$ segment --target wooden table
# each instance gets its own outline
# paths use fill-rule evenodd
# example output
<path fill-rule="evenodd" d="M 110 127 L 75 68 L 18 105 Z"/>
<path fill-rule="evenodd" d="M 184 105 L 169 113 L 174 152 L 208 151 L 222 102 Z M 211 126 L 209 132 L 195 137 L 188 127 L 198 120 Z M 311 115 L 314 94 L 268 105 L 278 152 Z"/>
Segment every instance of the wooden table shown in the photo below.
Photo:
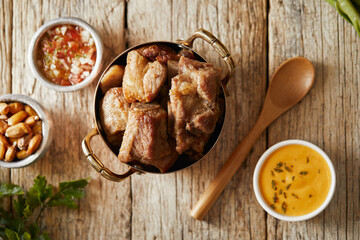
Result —
<path fill-rule="evenodd" d="M 50 1 L 13 1 L 1 0 L 0 5 L 0 94 L 13 93 L 28 95 L 41 102 L 50 112 L 54 120 L 54 142 L 44 158 L 30 167 L 11 170 L 0 168 L 0 181 L 10 181 L 26 188 L 30 186 L 34 177 L 39 174 L 46 176 L 50 183 L 57 185 L 59 181 L 88 177 L 92 178 L 78 210 L 55 208 L 47 210 L 41 224 L 53 239 L 275 239 L 360 239 L 360 120 L 360 38 L 352 27 L 325 1 L 302 0 L 298 1 L 267 0 L 219 1 L 142 0 Z M 72 16 L 81 18 L 93 25 L 101 34 L 105 45 L 105 66 L 115 56 L 131 45 L 154 40 L 174 40 L 187 37 L 192 32 L 201 27 L 210 31 L 221 39 L 230 50 L 236 62 L 236 71 L 229 85 L 230 93 L 225 129 L 215 149 L 206 159 L 192 167 L 174 174 L 162 175 L 135 175 L 121 183 L 111 182 L 99 176 L 86 161 L 81 150 L 80 142 L 93 126 L 92 100 L 96 83 L 83 90 L 71 93 L 58 93 L 44 87 L 31 75 L 27 60 L 27 47 L 34 32 L 45 22 L 60 16 Z M 306 140 L 315 143 L 329 155 L 335 165 L 337 176 L 337 186 L 335 196 L 326 210 L 314 219 L 305 222 L 289 223 L 277 220 L 265 213 L 257 202 L 252 189 L 252 176 L 257 160 L 266 149 L 279 141 L 293 138 Z M 235 147 L 251 128 L 260 111 L 270 77 L 276 68 L 282 61 L 295 56 L 305 56 L 315 64 L 316 78 L 313 88 L 305 99 L 272 124 L 256 143 L 246 162 L 236 174 L 204 220 L 200 222 L 190 218 L 189 211 Z M 97 137 L 93 141 L 96 153 L 116 171 L 121 172 L 127 170 Z M 205 44 L 198 39 L 194 47 L 209 61 L 220 63 L 218 55 Z"/>

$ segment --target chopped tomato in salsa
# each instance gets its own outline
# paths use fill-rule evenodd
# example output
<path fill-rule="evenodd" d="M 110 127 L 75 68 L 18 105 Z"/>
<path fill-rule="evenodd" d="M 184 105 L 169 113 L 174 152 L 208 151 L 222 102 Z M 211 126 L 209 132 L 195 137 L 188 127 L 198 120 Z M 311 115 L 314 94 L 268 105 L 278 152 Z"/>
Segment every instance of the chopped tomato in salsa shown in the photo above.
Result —
<path fill-rule="evenodd" d="M 59 25 L 47 31 L 42 39 L 38 55 L 38 65 L 49 80 L 58 85 L 67 86 L 79 83 L 89 76 L 95 63 L 96 57 L 96 49 L 94 41 L 89 32 L 80 27 L 73 25 Z"/>

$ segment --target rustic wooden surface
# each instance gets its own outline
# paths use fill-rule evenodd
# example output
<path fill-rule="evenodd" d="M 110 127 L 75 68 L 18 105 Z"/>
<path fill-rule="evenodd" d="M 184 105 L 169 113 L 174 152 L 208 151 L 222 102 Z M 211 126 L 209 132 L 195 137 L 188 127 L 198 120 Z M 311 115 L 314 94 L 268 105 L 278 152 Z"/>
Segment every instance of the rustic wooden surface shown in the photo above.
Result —
<path fill-rule="evenodd" d="M 30 186 L 33 178 L 39 174 L 45 175 L 50 183 L 56 185 L 60 181 L 90 176 L 92 180 L 86 191 L 86 198 L 80 201 L 78 211 L 59 208 L 48 209 L 44 214 L 42 225 L 53 239 L 283 239 L 360 239 L 360 233 L 360 121 L 359 85 L 360 75 L 360 38 L 352 27 L 346 22 L 324 1 L 301 0 L 297 1 L 267 0 L 255 1 L 210 1 L 206 0 L 192 1 L 169 0 L 67 1 L 63 0 L 49 1 L 14 1 L 0 0 L 0 94 L 17 93 L 28 95 L 41 102 L 54 119 L 54 141 L 49 151 L 43 159 L 30 167 L 14 170 L 0 169 L 0 182 L 11 181 L 24 187 Z M 165 175 L 135 175 L 121 183 L 110 182 L 99 176 L 85 160 L 80 148 L 81 139 L 90 131 L 93 123 L 92 102 L 96 82 L 86 89 L 72 93 L 58 93 L 43 87 L 31 74 L 26 60 L 27 48 L 32 35 L 44 22 L 60 16 L 70 16 L 79 17 L 87 21 L 99 31 L 105 43 L 105 65 L 115 56 L 134 44 L 155 40 L 174 40 L 187 37 L 194 30 L 203 27 L 219 37 L 230 50 L 235 60 L 237 68 L 229 86 L 230 94 L 224 131 L 214 151 L 201 162 L 194 166 L 177 173 Z M 325 211 L 313 219 L 305 222 L 289 223 L 277 220 L 266 214 L 256 201 L 252 188 L 252 174 L 257 160 L 266 148 L 281 140 L 296 138 L 311 141 L 325 150 L 333 161 L 337 175 L 337 189 L 333 200 Z M 286 59 L 295 56 L 305 56 L 314 63 L 316 70 L 316 82 L 308 96 L 274 123 L 258 140 L 243 167 L 239 170 L 204 220 L 200 222 L 189 217 L 189 211 L 236 145 L 251 128 L 260 111 L 270 77 L 278 65 Z M 127 168 L 118 162 L 97 136 L 93 141 L 95 151 L 106 164 L 119 173 Z M 219 57 L 208 45 L 196 39 L 195 49 L 211 62 L 220 63 Z M 9 202 L 0 202 L 7 207 Z"/>

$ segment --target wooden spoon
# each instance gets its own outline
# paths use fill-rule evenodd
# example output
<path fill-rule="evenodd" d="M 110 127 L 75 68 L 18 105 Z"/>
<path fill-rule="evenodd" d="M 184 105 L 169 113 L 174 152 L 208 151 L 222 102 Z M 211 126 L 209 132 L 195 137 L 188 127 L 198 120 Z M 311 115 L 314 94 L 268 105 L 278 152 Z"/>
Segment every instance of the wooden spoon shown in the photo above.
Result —
<path fill-rule="evenodd" d="M 199 200 L 190 212 L 191 216 L 198 220 L 202 220 L 228 183 L 241 165 L 261 133 L 276 119 L 283 113 L 300 101 L 309 91 L 314 83 L 315 73 L 314 67 L 308 59 L 301 57 L 296 57 L 287 60 L 280 65 L 273 75 L 266 95 L 262 110 L 254 126 L 236 148 L 209 186 L 201 196 Z"/>

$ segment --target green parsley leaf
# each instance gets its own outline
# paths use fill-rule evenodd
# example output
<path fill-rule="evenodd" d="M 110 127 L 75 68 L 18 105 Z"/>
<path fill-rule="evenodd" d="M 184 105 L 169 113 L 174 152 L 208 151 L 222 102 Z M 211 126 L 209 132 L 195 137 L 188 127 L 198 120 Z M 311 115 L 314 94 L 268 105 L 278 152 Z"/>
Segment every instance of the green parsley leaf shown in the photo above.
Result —
<path fill-rule="evenodd" d="M 85 195 L 85 194 L 84 190 L 80 189 L 76 189 L 70 188 L 72 189 L 67 189 L 63 191 L 62 190 L 62 194 L 66 197 L 73 199 L 79 199 L 84 197 Z"/>
<path fill-rule="evenodd" d="M 24 228 L 24 224 L 22 220 L 19 218 L 15 218 L 12 214 L 12 213 L 7 211 L 2 208 L 0 208 L 0 226 L 4 226 L 6 230 L 7 229 L 15 230 L 19 233 L 22 232 Z M 6 237 L 6 232 L 4 231 L 3 230 L 2 234 L 0 230 L 0 235 L 3 236 L 5 235 Z"/>
<path fill-rule="evenodd" d="M 30 190 L 26 193 L 26 203 L 28 206 L 25 210 L 24 212 L 27 217 L 31 215 L 35 208 L 40 207 L 38 206 L 43 205 L 47 198 L 51 197 L 52 193 L 52 186 L 47 184 L 45 177 L 39 175 L 34 179 L 34 183 Z"/>
<path fill-rule="evenodd" d="M 37 223 L 36 222 L 31 224 L 30 224 L 28 229 L 30 233 L 31 236 L 37 236 L 40 231 L 40 229 Z"/>
<path fill-rule="evenodd" d="M 24 194 L 23 190 L 20 187 L 20 186 L 12 184 L 13 183 L 2 183 L 0 186 L 0 198 L 4 197 L 8 197 L 11 196 Z"/>
<path fill-rule="evenodd" d="M 60 191 L 67 188 L 75 188 L 73 189 L 85 188 L 87 186 L 88 182 L 89 179 L 79 179 L 81 180 L 69 181 L 65 182 L 61 182 L 59 185 L 60 187 L 59 191 Z"/>
<path fill-rule="evenodd" d="M 16 201 L 14 198 L 13 205 L 14 209 L 18 217 L 20 218 L 24 216 L 24 211 L 26 207 L 26 201 L 23 195 L 20 195 Z"/>
<path fill-rule="evenodd" d="M 34 184 L 32 188 L 33 190 L 34 188 L 37 192 L 39 201 L 43 202 L 44 201 L 49 197 L 52 195 L 52 187 L 51 185 L 47 185 L 47 182 L 44 176 L 37 176 L 34 180 Z M 31 192 L 31 189 L 30 190 Z"/>
<path fill-rule="evenodd" d="M 20 239 L 17 233 L 13 230 L 9 229 L 5 229 L 5 234 L 8 240 L 20 240 Z"/>
<path fill-rule="evenodd" d="M 38 224 L 44 210 L 50 206 L 66 206 L 70 208 L 76 208 L 78 205 L 76 201 L 85 196 L 85 188 L 88 183 L 88 179 L 82 179 L 74 181 L 63 182 L 59 184 L 59 190 L 53 194 L 53 186 L 47 183 L 45 177 L 39 175 L 34 180 L 34 184 L 25 194 L 19 186 L 12 184 L 0 184 L 0 197 L 9 197 L 14 195 L 18 195 L 18 197 L 13 199 L 12 209 L 8 211 L 4 209 L 0 206 L 0 239 L 13 240 L 29 240 L 31 239 L 46 240 L 50 239 L 45 231 L 43 233 Z M 32 216 L 35 211 L 37 215 L 36 218 Z"/>
<path fill-rule="evenodd" d="M 31 236 L 28 232 L 24 232 L 24 233 L 21 238 L 21 240 L 31 240 Z"/>
<path fill-rule="evenodd" d="M 49 201 L 49 206 L 65 206 L 69 208 L 73 208 L 74 209 L 78 207 L 78 205 L 74 200 L 67 198 L 62 198 L 60 199 L 54 200 L 50 202 Z"/>
<path fill-rule="evenodd" d="M 39 200 L 37 192 L 35 189 L 32 189 L 26 193 L 26 207 L 24 210 L 24 214 L 26 218 L 30 216 L 33 212 L 35 208 L 39 207 L 41 205 L 41 201 Z"/>
<path fill-rule="evenodd" d="M 50 240 L 50 239 L 47 233 L 45 232 L 44 232 L 39 236 L 40 237 L 36 239 L 40 240 Z"/>
<path fill-rule="evenodd" d="M 49 201 L 48 205 L 51 206 L 66 206 L 70 208 L 75 208 L 79 205 L 74 201 L 77 199 L 83 198 L 85 195 L 84 189 L 88 183 L 88 179 L 82 179 L 74 181 L 62 182 L 61 182 L 59 186 L 59 192 Z"/>
<path fill-rule="evenodd" d="M 23 215 L 26 219 L 32 215 L 34 208 L 30 207 L 29 203 L 27 202 L 27 198 L 26 201 L 26 206 L 23 212 Z"/>

